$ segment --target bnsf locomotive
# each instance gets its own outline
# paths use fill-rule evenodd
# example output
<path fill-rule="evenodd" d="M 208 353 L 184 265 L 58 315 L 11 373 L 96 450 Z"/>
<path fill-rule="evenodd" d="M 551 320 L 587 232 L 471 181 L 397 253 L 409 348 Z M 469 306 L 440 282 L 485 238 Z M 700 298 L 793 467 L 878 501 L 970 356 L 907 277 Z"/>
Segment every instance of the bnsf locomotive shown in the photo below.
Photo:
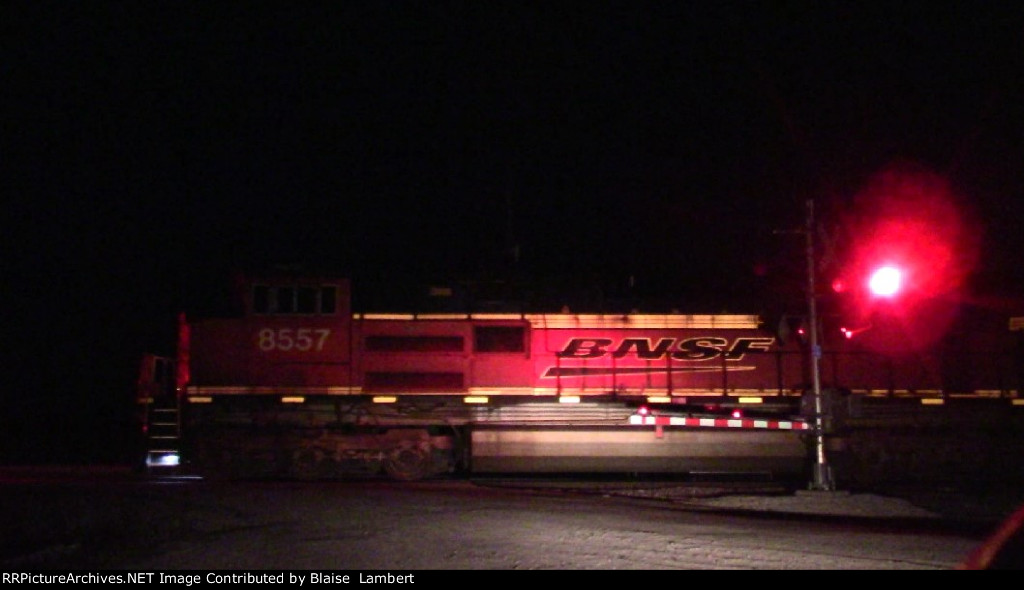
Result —
<path fill-rule="evenodd" d="M 141 459 L 151 470 L 175 465 L 211 477 L 331 478 L 353 473 L 382 473 L 405 481 L 449 473 L 758 473 L 781 477 L 804 475 L 808 467 L 814 421 L 806 403 L 811 368 L 805 344 L 797 337 L 785 338 L 755 315 L 617 314 L 581 314 L 564 308 L 556 312 L 458 311 L 434 305 L 434 310 L 371 312 L 354 309 L 350 280 L 285 274 L 247 279 L 240 284 L 240 311 L 230 317 L 198 319 L 180 315 L 175 355 L 145 355 L 137 389 L 143 444 Z M 828 344 L 819 358 L 828 421 L 857 418 L 849 409 L 875 399 L 948 400 L 952 392 L 934 354 L 895 354 L 865 338 Z M 986 348 L 980 357 L 992 368 L 990 383 L 959 380 L 973 395 L 1017 400 L 1016 378 L 1002 366 L 1017 367 Z M 438 300 L 452 297 L 451 290 L 436 287 L 428 293 Z"/>

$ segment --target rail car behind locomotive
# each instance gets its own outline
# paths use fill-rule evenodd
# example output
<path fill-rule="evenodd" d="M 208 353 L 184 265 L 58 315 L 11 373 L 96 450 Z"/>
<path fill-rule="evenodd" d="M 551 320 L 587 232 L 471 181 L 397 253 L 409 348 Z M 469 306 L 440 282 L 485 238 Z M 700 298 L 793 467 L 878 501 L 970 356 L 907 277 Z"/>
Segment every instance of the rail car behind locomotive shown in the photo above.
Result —
<path fill-rule="evenodd" d="M 798 342 L 783 342 L 754 315 L 610 314 L 487 311 L 369 312 L 354 309 L 349 279 L 280 275 L 247 279 L 240 288 L 241 313 L 228 317 L 193 319 L 181 314 L 175 355 L 145 355 L 139 380 L 139 411 L 144 434 L 144 461 L 151 468 L 174 465 L 211 477 L 331 478 L 349 474 L 384 472 L 397 479 L 416 479 L 446 473 L 757 473 L 775 477 L 801 476 L 808 469 L 810 425 L 800 411 L 808 380 L 807 354 Z M 916 360 L 885 359 L 860 351 L 849 355 L 827 354 L 822 361 L 826 378 L 871 392 L 892 386 L 894 375 L 928 387 L 942 387 Z M 436 288 L 432 294 L 443 298 L 450 292 Z"/>

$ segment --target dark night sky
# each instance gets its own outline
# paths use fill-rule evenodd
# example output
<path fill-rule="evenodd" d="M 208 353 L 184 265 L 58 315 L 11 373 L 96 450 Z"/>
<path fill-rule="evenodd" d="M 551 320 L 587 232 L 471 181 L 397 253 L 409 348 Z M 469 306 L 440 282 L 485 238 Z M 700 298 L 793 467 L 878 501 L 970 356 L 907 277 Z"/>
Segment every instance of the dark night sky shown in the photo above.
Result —
<path fill-rule="evenodd" d="M 814 198 L 823 217 L 834 222 L 853 210 L 872 176 L 898 162 L 948 180 L 964 216 L 976 220 L 982 240 L 976 272 L 1013 297 L 1024 284 L 1018 254 L 1024 245 L 1024 9 L 1007 2 L 713 2 L 648 3 L 356 2 L 282 4 L 278 10 L 246 3 L 6 3 L 0 11 L 5 218 L 3 267 L 13 315 L 6 356 L 14 374 L 3 394 L 16 402 L 4 422 L 23 424 L 84 411 L 118 415 L 129 400 L 138 353 L 167 346 L 175 312 L 205 299 L 233 270 L 285 263 L 338 270 L 356 278 L 499 275 L 509 271 L 622 285 L 633 275 L 638 289 L 670 293 L 696 306 L 748 304 L 754 282 L 801 271 L 801 250 L 772 230 L 800 227 L 805 199 Z M 510 269 L 509 246 L 520 245 L 520 261 Z"/>

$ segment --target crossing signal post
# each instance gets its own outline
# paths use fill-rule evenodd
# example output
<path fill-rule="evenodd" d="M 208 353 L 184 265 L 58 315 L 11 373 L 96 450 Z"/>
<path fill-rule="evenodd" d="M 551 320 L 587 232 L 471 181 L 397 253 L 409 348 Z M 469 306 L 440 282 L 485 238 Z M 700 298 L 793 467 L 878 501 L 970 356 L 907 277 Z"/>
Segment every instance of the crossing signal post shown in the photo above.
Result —
<path fill-rule="evenodd" d="M 827 461 L 825 448 L 823 404 L 819 364 L 822 354 L 819 338 L 815 278 L 814 225 L 814 202 L 809 199 L 807 203 L 805 234 L 807 267 L 807 292 L 809 347 L 813 399 L 814 403 L 814 425 L 815 459 L 813 469 L 813 478 L 809 489 L 820 491 L 833 491 L 835 488 L 830 467 Z"/>
<path fill-rule="evenodd" d="M 775 233 L 802 233 L 805 238 L 805 250 L 807 270 L 807 319 L 794 326 L 789 325 L 789 318 L 782 318 L 786 334 L 795 332 L 802 342 L 806 343 L 811 371 L 813 410 L 814 462 L 812 480 L 809 485 L 809 490 L 822 491 L 835 491 L 831 469 L 826 458 L 824 402 L 821 385 L 820 364 L 822 349 L 819 339 L 820 333 L 817 306 L 815 269 L 816 265 L 814 244 L 815 228 L 813 199 L 806 200 L 806 217 L 803 231 L 779 231 Z M 838 279 L 833 285 L 833 289 L 838 292 L 844 291 L 847 285 Z"/>

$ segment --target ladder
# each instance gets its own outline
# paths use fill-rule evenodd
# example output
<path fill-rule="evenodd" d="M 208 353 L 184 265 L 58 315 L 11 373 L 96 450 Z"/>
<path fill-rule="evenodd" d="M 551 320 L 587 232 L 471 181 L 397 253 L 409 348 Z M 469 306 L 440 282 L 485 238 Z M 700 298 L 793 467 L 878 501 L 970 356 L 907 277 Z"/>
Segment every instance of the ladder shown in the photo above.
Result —
<path fill-rule="evenodd" d="M 138 393 L 138 401 L 141 407 L 141 424 L 143 443 L 143 467 L 148 475 L 169 475 L 178 474 L 181 466 L 181 414 L 180 401 L 175 389 L 173 360 L 155 355 L 145 355 L 140 373 Z"/>
<path fill-rule="evenodd" d="M 149 419 L 146 430 L 146 468 L 150 473 L 163 472 L 179 467 L 180 461 L 180 422 L 179 409 L 176 403 L 172 406 L 165 406 L 159 402 L 149 409 Z"/>

